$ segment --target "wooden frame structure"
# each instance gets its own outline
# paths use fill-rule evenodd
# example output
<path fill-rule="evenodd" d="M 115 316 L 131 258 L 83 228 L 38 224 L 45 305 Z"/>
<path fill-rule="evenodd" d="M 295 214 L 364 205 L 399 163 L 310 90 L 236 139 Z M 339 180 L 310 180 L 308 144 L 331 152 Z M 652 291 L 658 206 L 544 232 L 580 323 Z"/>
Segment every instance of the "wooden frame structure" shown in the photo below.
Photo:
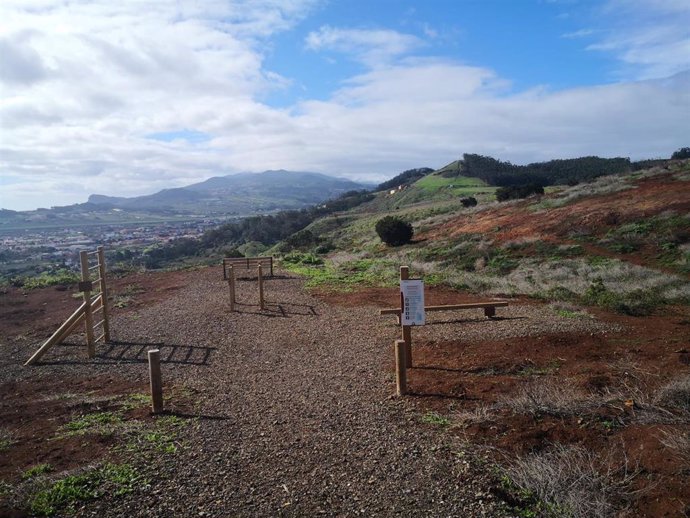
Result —
<path fill-rule="evenodd" d="M 236 298 L 236 289 L 237 283 L 235 273 L 235 267 L 231 265 L 226 268 L 224 264 L 224 275 L 228 283 L 230 299 L 230 311 L 235 311 L 235 307 L 237 303 Z M 264 293 L 264 281 L 263 266 L 259 262 L 257 269 L 258 290 L 260 310 L 265 310 L 266 308 Z"/>
<path fill-rule="evenodd" d="M 224 280 L 228 280 L 228 268 L 230 267 L 234 268 L 235 273 L 240 269 L 245 269 L 249 271 L 255 271 L 259 265 L 260 266 L 269 270 L 269 275 L 273 277 L 273 256 L 267 256 L 265 257 L 223 258 L 222 265 L 223 263 L 223 276 Z"/>
<path fill-rule="evenodd" d="M 24 365 L 34 365 L 54 345 L 62 342 L 77 329 L 80 324 L 84 323 L 86 332 L 88 357 L 92 359 L 95 355 L 95 343 L 102 340 L 106 343 L 110 340 L 109 313 L 107 302 L 106 270 L 104 249 L 101 245 L 94 251 L 80 251 L 81 280 L 78 285 L 83 297 L 83 302 L 79 307 L 28 360 Z M 101 320 L 95 323 L 93 317 L 101 312 Z M 91 278 L 91 271 L 98 271 L 98 278 Z M 96 257 L 96 263 L 90 267 L 92 257 Z M 101 334 L 97 336 L 96 332 L 100 326 Z"/>
<path fill-rule="evenodd" d="M 402 325 L 402 321 L 401 317 L 404 306 L 403 294 L 401 290 L 400 297 L 400 307 L 383 309 L 379 311 L 379 315 L 387 315 L 391 314 L 397 316 L 397 322 L 401 327 L 402 340 L 396 340 L 395 345 L 397 388 L 398 395 L 404 394 L 406 390 L 406 376 L 405 369 L 413 367 L 412 354 L 412 326 L 406 325 Z M 487 301 L 483 302 L 446 305 L 430 306 L 425 306 L 425 311 L 442 311 L 461 310 L 477 308 L 483 308 L 485 316 L 489 318 L 495 317 L 497 307 L 505 307 L 510 304 L 506 301 Z M 400 266 L 400 281 L 409 279 L 409 266 Z"/>

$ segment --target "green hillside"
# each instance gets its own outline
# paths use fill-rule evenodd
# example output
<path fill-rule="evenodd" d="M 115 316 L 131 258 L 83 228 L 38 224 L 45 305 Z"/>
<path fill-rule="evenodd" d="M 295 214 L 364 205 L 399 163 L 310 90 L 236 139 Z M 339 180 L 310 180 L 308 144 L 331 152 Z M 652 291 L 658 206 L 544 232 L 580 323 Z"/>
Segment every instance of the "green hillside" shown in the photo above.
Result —
<path fill-rule="evenodd" d="M 685 202 L 690 193 L 690 161 L 667 164 L 644 171 L 600 178 L 592 182 L 569 187 L 564 186 L 543 196 L 507 203 L 495 202 L 491 189 L 475 178 L 445 178 L 436 174 L 428 175 L 406 189 L 395 193 L 379 193 L 377 198 L 354 209 L 314 220 L 306 229 L 313 239 L 307 246 L 296 247 L 284 242 L 274 247 L 273 253 L 284 256 L 288 267 L 309 277 L 309 285 L 334 290 L 350 290 L 357 286 L 395 285 L 398 266 L 407 264 L 430 284 L 442 283 L 477 294 L 494 295 L 524 295 L 571 304 L 599 305 L 630 314 L 647 314 L 666 304 L 690 304 L 690 219 Z M 382 243 L 374 229 L 376 222 L 385 215 L 398 216 L 413 224 L 415 235 L 411 244 L 390 248 Z M 477 194 L 478 207 L 463 208 L 458 195 Z M 604 220 L 597 215 L 603 203 L 615 216 Z"/>

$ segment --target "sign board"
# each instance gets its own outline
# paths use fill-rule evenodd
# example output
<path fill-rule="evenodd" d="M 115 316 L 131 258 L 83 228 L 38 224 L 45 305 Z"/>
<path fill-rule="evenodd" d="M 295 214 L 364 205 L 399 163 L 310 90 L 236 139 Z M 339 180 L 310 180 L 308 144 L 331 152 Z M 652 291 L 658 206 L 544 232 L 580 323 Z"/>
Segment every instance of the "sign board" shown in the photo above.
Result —
<path fill-rule="evenodd" d="M 402 304 L 401 325 L 408 326 L 417 326 L 425 324 L 424 284 L 422 280 L 401 280 L 400 284 Z"/>

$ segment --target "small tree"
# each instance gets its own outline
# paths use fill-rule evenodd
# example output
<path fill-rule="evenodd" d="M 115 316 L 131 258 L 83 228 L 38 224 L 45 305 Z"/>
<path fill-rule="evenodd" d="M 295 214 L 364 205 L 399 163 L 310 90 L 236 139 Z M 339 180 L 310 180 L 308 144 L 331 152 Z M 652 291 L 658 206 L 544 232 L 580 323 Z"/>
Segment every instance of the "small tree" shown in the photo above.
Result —
<path fill-rule="evenodd" d="M 671 158 L 674 159 L 683 159 L 690 158 L 690 147 L 683 147 L 673 153 Z"/>
<path fill-rule="evenodd" d="M 376 222 L 375 230 L 383 242 L 391 246 L 398 246 L 406 244 L 411 241 L 413 234 L 413 229 L 411 224 L 397 217 L 391 216 L 387 216 Z"/>
<path fill-rule="evenodd" d="M 460 199 L 461 204 L 466 208 L 472 207 L 477 205 L 477 201 L 475 197 L 471 196 L 469 197 L 464 197 Z"/>

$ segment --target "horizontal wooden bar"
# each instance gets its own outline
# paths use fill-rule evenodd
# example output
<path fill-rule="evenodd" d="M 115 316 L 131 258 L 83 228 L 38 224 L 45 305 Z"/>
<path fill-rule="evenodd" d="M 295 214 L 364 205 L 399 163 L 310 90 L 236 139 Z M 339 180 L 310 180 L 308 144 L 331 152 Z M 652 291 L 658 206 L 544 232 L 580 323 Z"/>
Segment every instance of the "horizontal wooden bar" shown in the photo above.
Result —
<path fill-rule="evenodd" d="M 104 339 L 105 335 L 106 334 L 102 334 L 94 340 L 97 342 L 100 341 L 102 339 Z"/>
<path fill-rule="evenodd" d="M 94 328 L 98 327 L 98 326 L 103 324 L 105 321 L 106 320 L 102 320 L 98 322 L 93 325 Z"/>
<path fill-rule="evenodd" d="M 98 254 L 98 250 L 95 251 L 87 252 L 87 255 L 96 255 Z"/>
<path fill-rule="evenodd" d="M 505 301 L 497 301 L 493 302 L 470 303 L 450 305 L 428 306 L 425 307 L 425 311 L 433 312 L 434 311 L 446 311 L 493 307 L 505 307 L 509 305 L 509 303 Z M 388 308 L 380 310 L 380 315 L 399 315 L 401 312 L 400 308 Z"/>
<path fill-rule="evenodd" d="M 100 268 L 100 264 L 96 264 L 95 266 L 89 267 L 89 270 L 94 270 Z"/>

